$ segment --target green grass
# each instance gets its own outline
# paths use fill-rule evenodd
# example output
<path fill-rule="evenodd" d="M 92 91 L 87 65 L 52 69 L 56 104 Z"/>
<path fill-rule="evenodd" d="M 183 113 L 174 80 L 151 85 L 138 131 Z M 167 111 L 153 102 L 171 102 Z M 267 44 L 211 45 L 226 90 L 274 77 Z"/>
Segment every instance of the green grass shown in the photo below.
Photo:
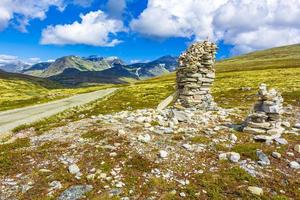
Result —
<path fill-rule="evenodd" d="M 77 107 L 42 120 L 28 125 L 23 125 L 14 129 L 13 132 L 16 132 L 25 128 L 34 127 L 37 133 L 40 134 L 55 127 L 62 126 L 71 121 L 75 121 L 80 119 L 80 116 L 84 115 L 85 117 L 89 117 L 95 115 L 103 114 L 107 114 L 115 112 L 119 112 L 125 110 L 133 110 L 147 108 L 154 108 L 164 99 L 173 93 L 174 89 L 174 80 L 168 76 L 166 76 L 137 83 L 137 84 L 128 86 L 121 89 L 117 92 L 101 100 L 95 101 L 83 107 Z M 157 80 L 164 80 L 161 82 Z"/>
<path fill-rule="evenodd" d="M 74 88 L 60 88 L 52 89 L 54 88 L 49 88 L 39 83 L 21 79 L 18 78 L 14 79 L 5 79 L 0 77 L 0 111 L 8 110 L 41 103 L 45 103 L 50 101 L 65 98 L 77 94 L 85 93 L 94 91 L 110 87 L 114 85 L 102 85 L 90 87 Z"/>
<path fill-rule="evenodd" d="M 16 139 L 14 142 L 0 145 L 0 175 L 2 175 L 14 170 L 14 167 L 15 161 L 22 157 L 22 152 L 19 152 L 16 150 L 31 146 L 30 145 L 30 140 L 27 138 L 23 138 L 25 139 Z"/>
<path fill-rule="evenodd" d="M 235 57 L 218 62 L 216 67 L 218 72 L 244 71 L 248 71 L 266 69 L 291 68 L 300 67 L 300 45 L 299 44 L 295 45 L 292 45 L 275 48 L 259 51 Z"/>

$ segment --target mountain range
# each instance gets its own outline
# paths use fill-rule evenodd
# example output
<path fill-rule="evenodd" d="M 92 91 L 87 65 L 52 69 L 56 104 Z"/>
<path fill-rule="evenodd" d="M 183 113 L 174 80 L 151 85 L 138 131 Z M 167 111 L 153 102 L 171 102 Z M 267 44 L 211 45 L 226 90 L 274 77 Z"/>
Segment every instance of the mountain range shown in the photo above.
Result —
<path fill-rule="evenodd" d="M 153 61 L 145 63 L 137 63 L 129 65 L 126 65 L 124 61 L 117 57 L 101 57 L 94 55 L 88 57 L 70 56 L 61 57 L 52 62 L 43 62 L 35 64 L 31 66 L 26 65 L 21 62 L 8 64 L 0 69 L 10 72 L 15 72 L 56 81 L 57 82 L 66 85 L 96 84 L 103 83 L 124 83 L 133 80 L 139 80 L 157 76 L 171 72 L 175 70 L 177 65 L 177 57 L 169 56 L 164 56 Z"/>

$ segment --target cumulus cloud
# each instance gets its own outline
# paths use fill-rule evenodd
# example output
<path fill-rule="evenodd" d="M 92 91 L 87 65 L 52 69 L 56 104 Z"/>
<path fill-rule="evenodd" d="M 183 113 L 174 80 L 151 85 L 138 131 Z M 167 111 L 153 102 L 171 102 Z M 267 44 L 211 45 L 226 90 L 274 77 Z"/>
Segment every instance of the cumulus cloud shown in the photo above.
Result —
<path fill-rule="evenodd" d="M 26 32 L 26 27 L 29 23 L 30 20 L 34 19 L 38 19 L 42 20 L 46 18 L 46 14 L 50 7 L 52 6 L 56 7 L 59 11 L 63 11 L 68 4 L 77 4 L 81 6 L 89 6 L 93 0 L 0 0 L 0 31 L 4 30 L 9 24 L 9 23 L 13 23 L 21 32 Z"/>
<path fill-rule="evenodd" d="M 228 44 L 234 45 L 233 53 L 249 52 L 255 50 L 288 44 L 299 43 L 300 39 L 299 35 L 300 29 L 300 0 L 261 0 L 257 1 L 249 0 L 218 0 L 214 1 L 208 0 L 203 0 L 199 1 L 195 0 L 149 0 L 147 7 L 140 15 L 139 17 L 131 21 L 130 26 L 132 30 L 148 36 L 161 38 L 176 37 L 194 38 L 197 40 L 202 40 L 208 37 L 216 41 L 223 41 Z"/>
<path fill-rule="evenodd" d="M 97 46 L 114 46 L 120 43 L 121 41 L 117 39 L 113 39 L 113 36 L 120 32 L 126 31 L 122 21 L 121 20 L 111 19 L 103 12 L 99 10 L 100 11 L 91 12 L 85 15 L 80 15 L 81 22 L 76 21 L 72 24 L 59 25 L 53 26 L 49 26 L 43 30 L 42 35 L 41 44 L 53 44 L 57 45 L 72 44 L 83 44 Z"/>
<path fill-rule="evenodd" d="M 48 11 L 49 7 L 53 6 L 57 7 L 60 11 L 64 10 L 65 6 L 63 0 L 38 0 L 40 1 L 32 0 L 1 0 L 0 3 L 0 31 L 6 28 L 10 22 L 14 19 L 16 19 L 16 21 L 18 29 L 25 32 L 26 31 L 26 27 L 31 19 L 37 19 L 35 18 L 42 20 L 46 18 L 46 12 Z"/>

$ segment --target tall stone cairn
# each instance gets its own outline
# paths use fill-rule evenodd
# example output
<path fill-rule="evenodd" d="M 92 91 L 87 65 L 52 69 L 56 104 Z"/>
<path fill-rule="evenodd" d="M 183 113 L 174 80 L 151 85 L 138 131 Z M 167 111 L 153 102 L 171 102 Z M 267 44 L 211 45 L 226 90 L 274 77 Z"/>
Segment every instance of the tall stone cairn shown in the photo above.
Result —
<path fill-rule="evenodd" d="M 245 122 L 245 126 L 244 131 L 255 135 L 265 135 L 269 136 L 276 135 L 281 135 L 285 129 L 280 125 L 282 125 L 281 116 L 283 113 L 283 99 L 280 93 L 279 93 L 274 89 L 268 90 L 266 84 L 261 84 L 259 88 L 258 96 L 258 100 L 254 107 L 252 112 L 247 118 Z"/>
<path fill-rule="evenodd" d="M 179 66 L 177 70 L 177 100 L 175 106 L 182 106 L 186 108 L 195 108 L 203 110 L 211 110 L 216 108 L 216 105 L 210 92 L 210 89 L 214 81 L 215 77 L 215 55 L 217 50 L 217 46 L 213 43 L 208 41 L 198 42 L 191 45 L 179 58 Z"/>

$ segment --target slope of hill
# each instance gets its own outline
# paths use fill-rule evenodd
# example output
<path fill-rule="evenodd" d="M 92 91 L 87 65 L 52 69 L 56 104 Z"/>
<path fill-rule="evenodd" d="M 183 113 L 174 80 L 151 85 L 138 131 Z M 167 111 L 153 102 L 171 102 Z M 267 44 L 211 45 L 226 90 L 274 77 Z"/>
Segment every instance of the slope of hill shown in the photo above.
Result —
<path fill-rule="evenodd" d="M 117 66 L 101 71 L 82 71 L 75 69 L 68 69 L 64 70 L 64 72 L 55 76 L 52 76 L 47 79 L 52 80 L 60 83 L 66 86 L 76 86 L 90 84 L 88 85 L 103 83 L 101 84 L 108 83 L 118 84 L 125 83 L 127 82 L 121 79 L 125 79 L 127 80 L 132 79 L 136 80 L 138 78 L 133 74 L 131 73 L 121 65 L 115 65 Z"/>
<path fill-rule="evenodd" d="M 45 69 L 46 70 L 52 63 L 53 62 L 40 62 L 42 63 L 38 63 L 33 65 L 29 68 L 22 71 L 22 73 L 34 76 L 41 76 L 41 75 Z"/>
<path fill-rule="evenodd" d="M 156 60 L 146 63 L 137 63 L 130 65 L 126 66 L 131 72 L 136 74 L 140 79 L 143 79 L 157 76 L 161 75 L 166 74 L 175 70 L 177 66 L 177 57 L 169 56 L 164 56 L 160 58 L 159 58 Z"/>
<path fill-rule="evenodd" d="M 297 45 L 292 45 L 274 48 L 269 49 L 255 52 L 235 57 L 218 62 L 216 66 L 218 72 L 235 71 L 253 70 L 266 69 L 287 68 L 300 67 L 300 44 L 295 44 Z"/>
<path fill-rule="evenodd" d="M 0 70 L 0 111 L 5 110 L 22 107 L 35 104 L 42 103 L 67 97 L 76 94 L 94 91 L 100 89 L 112 86 L 110 85 L 99 85 L 94 87 L 78 88 L 63 88 L 62 85 L 47 79 L 40 78 L 22 74 L 11 73 L 5 72 Z"/>
<path fill-rule="evenodd" d="M 58 198 L 80 186 L 93 185 L 91 191 L 86 194 L 88 199 L 106 199 L 123 197 L 144 199 L 151 197 L 158 199 L 300 199 L 298 171 L 291 163 L 299 162 L 297 146 L 300 140 L 298 128 L 290 128 L 280 137 L 288 143 L 254 141 L 252 134 L 243 133 L 231 127 L 242 124 L 256 99 L 257 88 L 260 83 L 264 82 L 282 92 L 286 103 L 293 104 L 287 108 L 288 114 L 283 116 L 283 121 L 288 122 L 293 126 L 300 113 L 300 67 L 288 67 L 274 63 L 272 68 L 261 66 L 254 69 L 244 65 L 228 71 L 217 71 L 217 78 L 213 87 L 213 96 L 220 107 L 227 107 L 235 109 L 196 113 L 200 116 L 188 123 L 175 122 L 174 117 L 170 110 L 156 111 L 155 108 L 159 102 L 175 91 L 175 73 L 140 81 L 122 88 L 117 92 L 103 100 L 99 100 L 82 107 L 78 107 L 32 124 L 16 129 L 17 133 L 25 128 L 28 138 L 20 139 L 11 144 L 2 145 L 3 157 L 0 156 L 0 172 L 4 173 L 3 182 L 9 177 L 19 185 L 30 182 L 34 182 L 31 189 L 23 194 L 23 199 L 38 199 L 42 196 L 46 196 L 52 188 L 48 183 L 57 180 L 63 186 L 53 192 L 53 198 Z M 247 63 L 254 59 L 246 56 L 242 60 Z M 16 193 L 15 187 L 11 186 L 8 194 Z M 22 180 L 15 178 L 20 173 L 25 174 Z M 55 179 L 50 179 L 44 173 L 51 173 Z M 239 162 L 232 160 L 233 155 L 237 155 Z M 232 65 L 219 62 L 229 69 Z M 262 165 L 261 160 L 268 160 L 268 164 Z M 102 187 L 107 184 L 105 190 L 93 189 Z M 11 164 L 18 164 L 19 168 L 12 168 Z M 76 174 L 71 172 L 72 168 L 78 169 Z M 282 158 L 274 157 L 274 151 Z M 28 162 L 28 158 L 34 159 L 34 162 Z M 254 194 L 253 190 L 262 192 Z M 267 59 L 276 59 L 269 57 L 266 53 Z M 238 57 L 235 62 L 240 62 Z"/>

